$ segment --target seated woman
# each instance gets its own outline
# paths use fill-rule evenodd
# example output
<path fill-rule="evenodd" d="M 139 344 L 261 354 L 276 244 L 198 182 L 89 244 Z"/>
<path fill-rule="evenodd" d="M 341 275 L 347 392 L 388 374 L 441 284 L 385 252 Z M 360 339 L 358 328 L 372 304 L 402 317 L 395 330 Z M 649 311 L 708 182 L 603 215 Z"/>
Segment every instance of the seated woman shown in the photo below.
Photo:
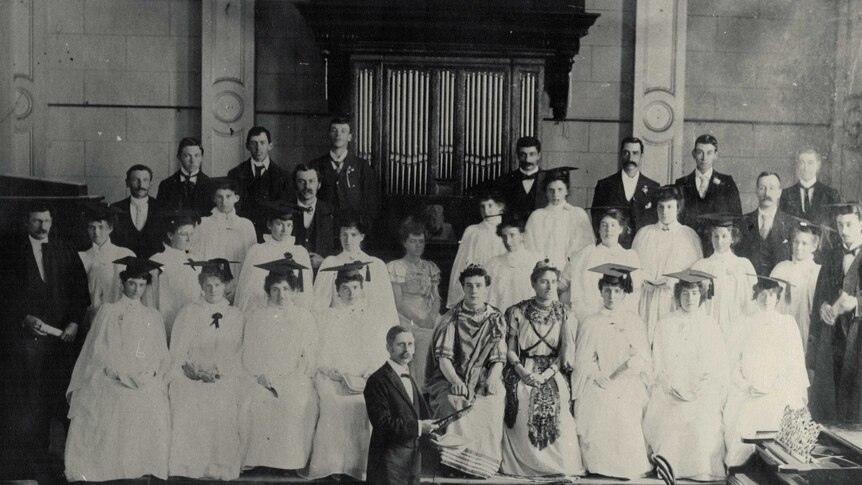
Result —
<path fill-rule="evenodd" d="M 760 276 L 754 288 L 757 309 L 745 323 L 740 352 L 731 373 L 731 383 L 724 411 L 726 455 L 725 462 L 728 467 L 739 466 L 745 463 L 754 452 L 754 445 L 743 443 L 742 438 L 758 431 L 778 430 L 786 405 L 796 410 L 807 405 L 807 391 L 809 384 L 798 326 L 792 316 L 779 313 L 776 306 L 782 295 L 782 285 L 787 286 L 786 281 Z"/>
<path fill-rule="evenodd" d="M 383 261 L 367 254 L 362 250 L 362 243 L 365 238 L 366 231 L 365 226 L 359 219 L 351 215 L 346 215 L 339 224 L 339 239 L 342 249 L 339 254 L 326 257 L 319 268 L 313 288 L 313 310 L 320 312 L 337 305 L 338 297 L 335 283 L 336 275 L 336 267 L 350 263 L 357 262 L 368 263 L 365 270 L 366 274 L 362 295 L 369 301 L 369 307 L 373 305 L 388 322 L 398 322 L 398 316 L 388 271 Z"/>
<path fill-rule="evenodd" d="M 506 360 L 506 325 L 501 313 L 486 303 L 487 293 L 491 280 L 485 269 L 478 265 L 470 265 L 460 273 L 460 281 L 465 293 L 464 298 L 443 316 L 435 329 L 426 367 L 425 388 L 430 396 L 430 405 L 434 418 L 443 418 L 472 404 L 472 411 L 446 428 L 445 434 L 464 442 L 461 453 L 464 460 L 471 461 L 476 457 L 497 471 L 502 458 L 501 446 L 505 392 L 501 380 L 502 368 Z"/>
<path fill-rule="evenodd" d="M 267 306 L 247 313 L 243 347 L 243 363 L 246 371 L 256 382 L 241 401 L 240 428 L 243 470 L 259 466 L 289 470 L 297 470 L 305 467 L 309 459 L 318 412 L 318 398 L 312 381 L 316 370 L 317 330 L 315 319 L 300 296 L 303 284 L 298 274 L 308 269 L 287 258 L 259 265 L 259 270 L 269 271 L 263 285 L 269 297 Z"/>
<path fill-rule="evenodd" d="M 497 234 L 501 238 L 506 249 L 506 253 L 492 258 L 488 262 L 486 268 L 492 282 L 489 290 L 488 303 L 502 312 L 512 305 L 531 298 L 535 294 L 529 277 L 538 262 L 546 258 L 525 248 L 525 221 L 517 216 L 505 216 L 497 229 Z"/>
<path fill-rule="evenodd" d="M 589 217 L 583 208 L 574 206 L 566 202 L 569 191 L 569 175 L 567 170 L 549 170 L 542 186 L 548 200 L 548 206 L 536 210 L 529 216 L 526 226 L 526 248 L 550 259 L 552 265 L 558 268 L 564 268 L 569 255 L 595 243 L 595 237 Z"/>
<path fill-rule="evenodd" d="M 440 316 L 440 296 L 438 290 L 440 279 L 440 270 L 434 262 L 422 259 L 425 246 L 426 229 L 420 222 L 410 217 L 403 222 L 399 231 L 400 241 L 405 250 L 405 256 L 387 264 L 396 306 L 401 326 L 411 329 L 415 339 L 415 351 L 414 358 L 410 363 L 410 370 L 420 389 L 423 390 L 423 379 L 426 359 L 435 323 Z"/>
<path fill-rule="evenodd" d="M 166 336 L 170 339 L 174 322 L 179 311 L 186 305 L 198 300 L 201 295 L 201 287 L 199 281 L 199 268 L 186 264 L 191 260 L 200 260 L 198 256 L 190 251 L 192 238 L 195 230 L 197 218 L 194 212 L 175 211 L 158 214 L 166 226 L 164 247 L 163 251 L 153 255 L 150 259 L 155 262 L 161 264 L 161 271 L 155 273 L 152 285 L 146 290 L 143 301 L 149 307 L 157 308 L 161 313 L 165 322 Z"/>
<path fill-rule="evenodd" d="M 600 292 L 596 290 L 601 275 L 589 269 L 611 262 L 634 268 L 641 268 L 641 262 L 636 252 L 620 245 L 620 238 L 629 231 L 627 217 L 621 209 L 610 209 L 603 214 L 599 223 L 599 243 L 590 245 L 578 252 L 571 254 L 562 276 L 561 286 L 568 287 L 572 310 L 577 322 L 582 322 L 585 318 L 598 312 L 603 308 L 603 298 Z M 632 294 L 621 301 L 621 305 L 627 310 L 637 313 L 642 281 L 638 270 L 631 273 L 632 279 Z"/>
<path fill-rule="evenodd" d="M 123 296 L 115 303 L 103 303 L 95 318 L 75 367 L 67 394 L 70 405 L 69 417 L 71 421 L 65 448 L 65 474 L 68 481 L 103 481 L 135 478 L 151 475 L 166 481 L 168 474 L 168 452 L 171 422 L 165 377 L 171 365 L 162 319 L 158 311 L 142 305 L 141 298 L 150 279 L 149 272 L 160 265 L 142 259 L 128 257 L 114 262 L 127 265 L 120 275 Z"/>
<path fill-rule="evenodd" d="M 821 266 L 815 262 L 814 255 L 820 245 L 821 235 L 820 227 L 804 220 L 792 234 L 792 260 L 779 262 L 772 271 L 771 276 L 788 281 L 793 287 L 792 295 L 785 292 L 785 298 L 780 299 L 777 307 L 779 312 L 793 316 L 799 328 L 804 352 L 807 348 L 811 313 L 815 289 Z"/>
<path fill-rule="evenodd" d="M 631 247 L 640 257 L 643 283 L 639 305 L 639 314 L 647 326 L 649 342 L 653 342 L 656 323 L 667 314 L 674 310 L 674 291 L 667 274 L 686 270 L 703 257 L 700 239 L 694 230 L 677 222 L 683 209 L 683 193 L 677 186 L 665 186 L 655 190 L 654 201 L 658 216 L 658 223 L 645 226 L 638 231 Z"/>
<path fill-rule="evenodd" d="M 225 285 L 232 280 L 229 264 L 225 259 L 188 263 L 203 268 L 199 277 L 203 298 L 184 307 L 177 316 L 171 346 L 172 368 L 169 384 L 172 424 L 169 470 L 171 476 L 228 480 L 239 477 L 241 462 L 238 422 L 238 410 L 240 394 L 246 378 L 242 367 L 241 358 L 244 321 L 242 312 L 229 304 L 225 296 Z"/>
<path fill-rule="evenodd" d="M 721 331 L 703 309 L 703 302 L 709 297 L 703 283 L 713 276 L 689 270 L 669 275 L 680 280 L 673 288 L 674 297 L 679 309 L 659 321 L 656 327 L 652 352 L 655 381 L 644 418 L 644 435 L 653 452 L 665 458 L 671 465 L 677 478 L 707 481 L 725 480 L 725 471 L 723 459 L 725 453 L 722 425 L 722 411 L 729 371 L 728 356 Z"/>
<path fill-rule="evenodd" d="M 691 268 L 714 275 L 712 297 L 704 303 L 705 312 L 719 327 L 725 337 L 727 349 L 731 354 L 731 360 L 734 352 L 738 352 L 738 341 L 740 334 L 742 321 L 751 309 L 751 289 L 757 280 L 754 267 L 747 258 L 736 256 L 731 247 L 740 241 L 740 231 L 733 223 L 739 216 L 720 214 L 708 214 L 698 217 L 709 222 L 710 226 L 709 232 L 714 252 L 708 257 L 695 262 Z"/>
<path fill-rule="evenodd" d="M 266 204 L 261 207 L 266 214 L 269 233 L 263 235 L 264 243 L 256 244 L 248 249 L 236 287 L 234 295 L 234 305 L 244 312 L 267 306 L 269 296 L 263 292 L 267 272 L 256 265 L 287 257 L 284 254 L 290 254 L 292 259 L 309 269 L 304 270 L 301 280 L 303 287 L 299 295 L 310 300 L 312 295 L 313 275 L 310 258 L 307 250 L 301 246 L 296 244 L 293 235 L 293 222 L 292 217 L 296 207 L 283 202 Z"/>
<path fill-rule="evenodd" d="M 317 353 L 317 372 L 314 382 L 319 398 L 320 412 L 313 441 L 311 457 L 306 477 L 312 479 L 341 474 L 365 481 L 367 458 L 371 434 L 371 429 L 362 392 L 367 378 L 388 359 L 388 354 L 380 342 L 385 341 L 386 331 L 398 323 L 397 318 L 381 311 L 380 307 L 369 303 L 364 294 L 363 263 L 333 267 L 337 272 L 334 284 L 338 298 L 334 307 L 319 314 L 320 347 Z"/>
<path fill-rule="evenodd" d="M 572 384 L 582 454 L 585 466 L 590 473 L 630 479 L 641 477 L 652 471 L 643 432 L 643 415 L 649 395 L 648 391 L 652 383 L 652 365 L 645 327 L 639 316 L 625 307 L 624 302 L 632 292 L 632 277 L 627 268 L 606 264 L 590 270 L 603 274 L 596 285 L 603 301 L 602 309 L 584 320 L 579 328 L 575 367 Z"/>
<path fill-rule="evenodd" d="M 571 371 L 574 343 L 569 326 L 569 311 L 556 299 L 558 270 L 544 260 L 537 263 L 530 277 L 535 293 L 534 297 L 511 306 L 504 315 L 508 325 L 507 350 L 508 364 L 503 372 L 506 391 L 505 424 L 502 446 L 502 474 L 526 477 L 557 475 L 580 475 L 584 471 L 580 458 L 575 421 L 569 409 L 570 394 L 564 373 Z"/>

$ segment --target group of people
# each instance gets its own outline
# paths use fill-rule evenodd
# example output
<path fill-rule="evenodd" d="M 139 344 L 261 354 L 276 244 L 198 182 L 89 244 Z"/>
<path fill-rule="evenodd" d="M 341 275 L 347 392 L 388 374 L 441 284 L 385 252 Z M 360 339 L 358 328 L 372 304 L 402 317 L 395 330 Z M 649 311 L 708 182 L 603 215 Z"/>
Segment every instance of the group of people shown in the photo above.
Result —
<path fill-rule="evenodd" d="M 809 407 L 816 420 L 857 420 L 862 412 L 862 386 L 856 337 L 859 315 L 862 206 L 840 202 L 836 191 L 816 181 L 821 159 L 815 150 L 801 150 L 796 164 L 800 183 L 782 191 L 779 174 L 764 171 L 756 180 L 758 209 L 743 216 L 734 178 L 714 171 L 719 141 L 707 134 L 695 139 L 695 171 L 663 187 L 639 173 L 644 144 L 635 137 L 622 140 L 619 172 L 598 182 L 590 212 L 568 203 L 569 171 L 541 169 L 541 143 L 527 136 L 517 141 L 518 169 L 482 187 L 477 196 L 482 221 L 466 228 L 453 259 L 445 303 L 439 291 L 441 268 L 422 256 L 430 233 L 423 218 L 410 216 L 399 225 L 404 257 L 387 263 L 365 252 L 366 224 L 380 211 L 373 166 L 346 153 L 351 134 L 348 121 L 336 118 L 330 126 L 331 152 L 324 158 L 296 166 L 290 178 L 268 157 L 273 144 L 265 128 L 248 131 L 249 158 L 223 178 L 209 178 L 199 171 L 203 149 L 195 139 L 182 140 L 178 152 L 181 170 L 161 183 L 157 199 L 148 197 L 151 170 L 138 164 L 128 170 L 129 200 L 87 208 L 87 231 L 93 246 L 80 254 L 51 234 L 51 207 L 29 206 L 24 217 L 27 236 L 14 241 L 3 262 L 4 345 L 9 359 L 3 380 L 21 452 L 29 459 L 46 454 L 51 420 L 68 402 L 65 472 L 69 481 L 97 481 L 144 476 L 231 479 L 254 466 L 288 470 L 308 478 L 344 475 L 374 483 L 418 483 L 420 438 L 428 434 L 447 465 L 475 477 L 499 473 L 522 477 L 593 474 L 630 479 L 673 469 L 677 478 L 720 480 L 754 453 L 741 437 L 777 427 L 785 407 Z"/>

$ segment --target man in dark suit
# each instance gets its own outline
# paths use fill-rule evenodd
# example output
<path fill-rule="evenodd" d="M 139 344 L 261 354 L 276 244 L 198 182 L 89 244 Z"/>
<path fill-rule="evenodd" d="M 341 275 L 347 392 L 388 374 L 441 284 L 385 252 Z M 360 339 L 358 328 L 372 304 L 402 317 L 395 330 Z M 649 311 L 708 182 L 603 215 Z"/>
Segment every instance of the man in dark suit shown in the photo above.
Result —
<path fill-rule="evenodd" d="M 309 165 L 301 164 L 294 168 L 292 177 L 294 182 L 296 194 L 296 204 L 305 210 L 293 212 L 293 234 L 297 244 L 303 246 L 309 253 L 315 272 L 325 257 L 337 253 L 338 237 L 336 223 L 336 213 L 333 207 L 326 202 L 317 198 L 319 183 L 317 170 Z"/>
<path fill-rule="evenodd" d="M 813 301 L 806 358 L 806 364 L 813 377 L 809 391 L 810 400 L 809 406 L 813 419 L 821 421 L 859 422 L 862 418 L 862 341 L 859 335 L 859 328 L 862 324 L 859 301 L 862 294 L 862 208 L 858 203 L 836 204 L 837 213 L 833 219 L 842 244 L 826 251 L 818 278 Z"/>
<path fill-rule="evenodd" d="M 697 136 L 692 154 L 696 164 L 696 169 L 688 175 L 676 180 L 675 185 L 679 186 L 683 192 L 685 210 L 682 214 L 680 222 L 696 230 L 700 236 L 705 256 L 712 253 L 708 224 L 698 218 L 699 215 L 717 213 L 742 214 L 739 192 L 732 176 L 719 173 L 713 167 L 718 155 L 718 143 L 716 138 L 707 134 Z"/>
<path fill-rule="evenodd" d="M 177 153 L 177 158 L 181 164 L 178 171 L 160 183 L 156 200 L 159 211 L 188 210 L 194 210 L 200 216 L 208 216 L 215 205 L 213 197 L 213 184 L 210 178 L 201 171 L 204 150 L 200 140 L 188 136 L 180 141 Z"/>
<path fill-rule="evenodd" d="M 644 146 L 640 139 L 633 137 L 622 139 L 620 151 L 620 162 L 621 170 L 612 175 L 597 182 L 592 201 L 592 207 L 628 207 L 627 215 L 629 216 L 632 234 L 636 234 L 641 227 L 657 222 L 656 211 L 652 203 L 652 194 L 661 184 L 641 174 L 639 168 L 642 159 Z M 597 229 L 602 213 L 598 211 L 592 211 L 593 226 Z"/>
<path fill-rule="evenodd" d="M 287 189 L 287 177 L 284 171 L 274 162 L 269 157 L 272 147 L 271 136 L 267 128 L 256 126 L 250 129 L 247 136 L 246 147 L 250 154 L 250 158 L 228 171 L 228 177 L 236 180 L 239 187 L 240 202 L 237 208 L 238 215 L 250 219 L 254 225 L 259 242 L 263 242 L 262 236 L 267 230 L 265 213 L 262 204 L 283 199 L 286 195 Z"/>
<path fill-rule="evenodd" d="M 378 177 L 372 163 L 349 153 L 348 147 L 352 137 L 350 120 L 346 118 L 334 118 L 329 125 L 330 150 L 328 154 L 313 160 L 308 164 L 317 170 L 320 182 L 319 199 L 330 204 L 340 213 L 356 213 L 367 223 L 375 219 L 380 210 L 380 189 Z"/>
<path fill-rule="evenodd" d="M 547 173 L 541 169 L 541 143 L 536 137 L 526 136 L 518 139 L 516 143 L 516 152 L 519 164 L 519 168 L 504 175 L 494 180 L 483 183 L 470 190 L 474 194 L 479 194 L 490 191 L 502 194 L 506 199 L 507 214 L 516 215 L 526 220 L 535 209 L 547 206 L 547 197 L 542 189 Z"/>
<path fill-rule="evenodd" d="M 748 258 L 754 267 L 758 275 L 769 276 L 775 265 L 781 261 L 790 260 L 792 247 L 792 230 L 797 224 L 792 218 L 778 209 L 782 191 L 780 177 L 775 172 L 762 172 L 757 179 L 757 195 L 759 204 L 756 210 L 743 216 L 740 229 L 742 239 L 736 249 L 737 255 Z"/>
<path fill-rule="evenodd" d="M 146 259 L 162 249 L 162 237 L 158 229 L 155 215 L 156 209 L 156 199 L 149 195 L 149 189 L 152 178 L 152 170 L 144 165 L 137 164 L 129 168 L 126 173 L 126 183 L 131 196 L 110 205 L 121 210 L 122 214 L 118 215 L 116 224 L 111 237 L 113 243 L 118 246 L 128 248 L 134 252 L 137 257 Z"/>
<path fill-rule="evenodd" d="M 386 346 L 391 358 L 368 378 L 364 392 L 367 411 L 372 427 L 367 466 L 367 484 L 372 485 L 418 485 L 420 481 L 421 459 L 419 438 L 430 433 L 437 427 L 430 418 L 430 409 L 410 375 L 408 366 L 414 355 L 414 336 L 408 328 L 394 325 L 387 333 Z"/>
<path fill-rule="evenodd" d="M 79 347 L 75 342 L 83 340 L 86 329 L 81 328 L 90 300 L 86 273 L 77 253 L 71 245 L 51 233 L 52 211 L 47 205 L 35 204 L 24 215 L 26 234 L 15 235 L 7 242 L 0 256 L 0 337 L 4 383 L 3 414 L 8 421 L 3 424 L 3 433 L 12 431 L 12 440 L 3 442 L 0 447 L 11 444 L 15 451 L 32 468 L 18 472 L 39 474 L 50 461 L 48 453 L 52 418 L 65 424 L 68 411 L 65 394 Z"/>
<path fill-rule="evenodd" d="M 797 183 L 783 191 L 779 209 L 788 214 L 820 224 L 831 225 L 829 214 L 826 205 L 838 203 L 840 199 L 838 191 L 824 184 L 817 179 L 822 160 L 820 155 L 816 150 L 809 148 L 799 152 L 797 156 L 796 169 Z"/>

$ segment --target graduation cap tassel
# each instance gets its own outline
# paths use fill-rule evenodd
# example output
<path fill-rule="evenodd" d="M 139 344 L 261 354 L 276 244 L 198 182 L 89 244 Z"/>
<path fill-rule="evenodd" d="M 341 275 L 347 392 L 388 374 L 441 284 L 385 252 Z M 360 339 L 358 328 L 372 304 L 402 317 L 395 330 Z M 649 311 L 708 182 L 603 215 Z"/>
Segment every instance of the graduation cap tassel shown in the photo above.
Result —
<path fill-rule="evenodd" d="M 302 292 L 304 287 L 303 279 L 303 275 L 301 270 L 294 270 L 296 275 L 297 275 L 298 286 L 298 290 L 296 291 Z"/>
<path fill-rule="evenodd" d="M 371 276 L 370 269 L 370 265 L 367 265 L 366 268 L 366 280 L 367 282 L 371 282 Z"/>

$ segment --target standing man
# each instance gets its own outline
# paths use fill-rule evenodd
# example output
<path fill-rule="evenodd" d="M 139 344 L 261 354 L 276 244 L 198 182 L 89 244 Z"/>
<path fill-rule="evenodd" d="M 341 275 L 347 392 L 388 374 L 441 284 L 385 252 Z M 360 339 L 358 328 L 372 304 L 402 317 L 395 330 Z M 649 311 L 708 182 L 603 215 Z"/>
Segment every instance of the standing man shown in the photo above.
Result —
<path fill-rule="evenodd" d="M 255 126 L 250 129 L 247 135 L 246 147 L 250 154 L 250 158 L 230 170 L 227 175 L 237 181 L 240 198 L 240 203 L 237 211 L 240 216 L 251 220 L 254 225 L 258 241 L 262 243 L 262 235 L 266 232 L 267 222 L 262 204 L 282 199 L 286 195 L 287 183 L 287 178 L 283 169 L 270 159 L 269 155 L 273 147 L 269 131 L 265 127 Z"/>
<path fill-rule="evenodd" d="M 696 169 L 687 176 L 677 179 L 675 184 L 681 188 L 683 193 L 685 208 L 680 222 L 696 230 L 701 240 L 705 257 L 712 253 L 708 224 L 698 218 L 699 214 L 728 213 L 738 215 L 742 214 L 739 192 L 732 176 L 719 173 L 713 168 L 718 155 L 718 143 L 716 138 L 711 135 L 705 134 L 697 137 L 695 141 L 695 147 L 691 152 L 696 164 Z"/>
<path fill-rule="evenodd" d="M 162 248 L 161 233 L 157 227 L 155 216 L 156 199 L 148 195 L 153 173 L 151 169 L 144 165 L 137 164 L 127 169 L 125 182 L 131 196 L 110 205 L 123 213 L 118 214 L 116 227 L 111 236 L 112 240 L 117 246 L 129 248 L 139 258 L 147 259 Z"/>
<path fill-rule="evenodd" d="M 542 189 L 547 171 L 541 170 L 541 143 L 537 138 L 530 136 L 525 136 L 518 139 L 516 143 L 516 153 L 518 158 L 519 168 L 504 175 L 488 184 L 482 184 L 480 188 L 473 189 L 477 193 L 489 190 L 504 195 L 508 214 L 526 220 L 535 209 L 545 207 L 548 201 L 546 196 Z"/>
<path fill-rule="evenodd" d="M 813 418 L 818 421 L 829 421 L 858 422 L 862 417 L 862 348 L 862 340 L 858 336 L 859 327 L 862 322 L 859 303 L 862 275 L 859 270 L 862 265 L 862 208 L 858 202 L 835 204 L 836 214 L 834 219 L 842 244 L 825 252 L 814 295 L 806 358 L 806 364 L 813 377 L 809 393 L 810 399 L 809 406 Z"/>
<path fill-rule="evenodd" d="M 840 199 L 838 191 L 820 182 L 817 177 L 821 168 L 822 160 L 821 155 L 812 148 L 805 148 L 798 153 L 796 161 L 796 175 L 799 182 L 784 190 L 780 204 L 780 210 L 788 214 L 820 224 L 829 225 L 830 221 L 827 205 L 838 203 Z"/>
<path fill-rule="evenodd" d="M 52 212 L 48 206 L 36 203 L 25 212 L 24 227 L 27 233 L 15 236 L 6 244 L 0 256 L 0 321 L 2 325 L 0 340 L 5 393 L 2 414 L 8 421 L 3 423 L 3 431 L 12 430 L 12 439 L 0 446 L 12 446 L 0 455 L 19 454 L 29 469 L 18 469 L 19 474 L 44 480 L 45 466 L 51 464 L 48 453 L 52 418 L 65 424 L 68 411 L 65 395 L 78 347 L 74 341 L 84 339 L 82 324 L 90 302 L 86 272 L 77 253 L 67 242 L 51 234 Z"/>
<path fill-rule="evenodd" d="M 295 203 L 304 210 L 293 212 L 293 232 L 296 244 L 305 248 L 309 253 L 313 270 L 317 270 L 325 257 L 335 254 L 338 249 L 338 237 L 335 216 L 335 211 L 330 204 L 317 198 L 318 190 L 320 186 L 318 171 L 312 166 L 305 164 L 300 164 L 294 170 L 292 176 L 297 196 Z"/>
<path fill-rule="evenodd" d="M 184 210 L 194 210 L 200 216 L 207 216 L 214 206 L 213 197 L 213 185 L 211 179 L 201 171 L 204 152 L 201 142 L 197 138 L 187 137 L 180 141 L 177 152 L 177 158 L 181 165 L 178 171 L 160 183 L 157 196 L 157 203 L 160 211 Z"/>
<path fill-rule="evenodd" d="M 790 260 L 791 256 L 791 249 L 792 231 L 796 224 L 790 216 L 779 210 L 780 199 L 782 194 L 780 178 L 776 172 L 761 172 L 756 181 L 758 204 L 758 209 L 743 216 L 740 229 L 741 235 L 741 240 L 736 250 L 737 255 L 749 259 L 759 276 L 769 276 L 773 268 L 781 261 Z"/>
<path fill-rule="evenodd" d="M 652 203 L 652 196 L 659 183 L 641 174 L 639 170 L 644 148 L 643 142 L 635 137 L 629 137 L 622 140 L 619 155 L 621 170 L 606 178 L 599 180 L 596 185 L 591 206 L 596 207 L 629 207 L 628 213 L 633 235 L 644 225 L 653 224 L 657 221 L 656 211 Z M 602 211 L 592 211 L 593 226 L 596 230 L 602 215 Z M 630 247 L 630 241 L 626 241 L 625 247 Z"/>
<path fill-rule="evenodd" d="M 372 485 L 418 485 L 420 481 L 421 461 L 419 438 L 430 433 L 437 428 L 430 418 L 430 409 L 410 375 L 408 365 L 414 357 L 414 336 L 408 328 L 399 325 L 390 328 L 386 336 L 386 347 L 391 358 L 368 378 L 363 394 L 365 399 L 367 411 L 372 427 L 367 466 L 367 484 Z"/>
<path fill-rule="evenodd" d="M 334 118 L 329 125 L 330 153 L 310 161 L 310 166 L 317 170 L 320 182 L 319 199 L 327 202 L 335 208 L 339 214 L 348 213 L 359 214 L 366 224 L 375 219 L 380 210 L 380 190 L 377 175 L 372 164 L 349 153 L 348 148 L 352 135 L 350 121 L 346 118 Z"/>

